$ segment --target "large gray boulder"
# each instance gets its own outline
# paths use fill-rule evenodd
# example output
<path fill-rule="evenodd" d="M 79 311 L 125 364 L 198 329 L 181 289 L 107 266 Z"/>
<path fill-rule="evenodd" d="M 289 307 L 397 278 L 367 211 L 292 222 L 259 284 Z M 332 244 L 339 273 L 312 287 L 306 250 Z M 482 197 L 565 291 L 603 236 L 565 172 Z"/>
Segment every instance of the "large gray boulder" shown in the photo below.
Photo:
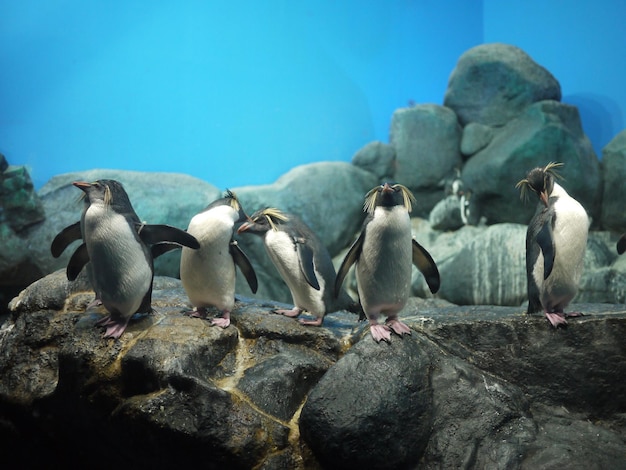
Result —
<path fill-rule="evenodd" d="M 4 312 L 10 299 L 20 290 L 45 274 L 32 260 L 30 243 L 25 234 L 26 229 L 31 226 L 42 222 L 46 218 L 42 203 L 35 191 L 28 170 L 23 166 L 10 166 L 4 155 L 0 153 L 0 302 L 0 314 Z"/>
<path fill-rule="evenodd" d="M 393 181 L 393 176 L 395 172 L 395 150 L 393 146 L 379 141 L 375 141 L 367 144 L 356 152 L 352 158 L 352 164 L 376 175 L 380 183 L 389 182 Z"/>
<path fill-rule="evenodd" d="M 564 177 L 560 184 L 583 205 L 591 217 L 597 221 L 599 214 L 602 185 L 600 165 L 589 140 L 583 132 L 577 108 L 554 101 L 545 101 L 532 104 L 520 112 L 519 116 L 498 129 L 494 129 L 494 136 L 490 143 L 471 157 L 463 167 L 462 178 L 467 189 L 472 190 L 472 197 L 488 224 L 507 222 L 527 224 L 534 213 L 537 201 L 532 199 L 524 204 L 515 185 L 534 167 L 543 166 L 552 161 L 561 162 L 565 165 L 558 172 Z"/>
<path fill-rule="evenodd" d="M 432 396 L 429 390 L 429 368 L 432 362 L 432 346 L 420 336 L 416 335 L 382 345 L 378 344 L 368 338 L 358 343 L 327 372 L 311 392 L 301 412 L 299 424 L 302 436 L 320 460 L 324 468 L 401 468 L 418 462 L 428 444 L 434 420 Z"/>
<path fill-rule="evenodd" d="M 390 132 L 390 142 L 395 150 L 396 158 L 395 181 L 404 185 L 414 192 L 417 199 L 413 212 L 414 216 L 428 214 L 438 200 L 443 199 L 444 179 L 453 177 L 456 170 L 460 169 L 462 162 L 459 146 L 461 135 L 461 128 L 458 123 L 457 117 L 451 109 L 433 104 L 424 104 L 396 110 L 392 117 Z"/>
<path fill-rule="evenodd" d="M 601 224 L 604 229 L 622 232 L 626 231 L 626 144 L 626 130 L 623 130 L 614 137 L 602 150 L 602 162 L 603 190 L 601 220 Z"/>
<path fill-rule="evenodd" d="M 462 126 L 472 122 L 492 126 L 501 126 L 518 116 L 532 103 L 545 100 L 553 100 L 560 101 L 561 97 L 560 85 L 550 72 L 535 62 L 526 52 L 515 46 L 497 43 L 475 46 L 462 54 L 450 76 L 443 104 L 455 111 Z"/>
<path fill-rule="evenodd" d="M 481 234 L 466 241 L 454 257 L 449 258 L 438 265 L 442 281 L 439 296 L 453 303 L 469 305 L 491 304 L 496 305 L 520 305 L 527 297 L 525 259 L 525 249 L 526 227 L 518 224 L 498 224 L 481 230 Z"/>
<path fill-rule="evenodd" d="M 567 328 L 553 329 L 541 315 L 525 315 L 521 307 L 459 307 L 438 299 L 424 300 L 412 298 L 399 316 L 412 328 L 412 336 L 393 336 L 390 344 L 374 342 L 364 324 L 347 312 L 330 313 L 322 328 L 302 326 L 296 320 L 269 313 L 278 304 L 239 297 L 228 329 L 210 326 L 210 322 L 180 314 L 186 299 L 179 280 L 157 276 L 154 291 L 154 315 L 136 315 L 120 340 L 104 340 L 96 322 L 104 313 L 101 307 L 84 311 L 93 296 L 81 277 L 69 284 L 62 269 L 32 284 L 11 303 L 12 315 L 0 328 L 0 452 L 18 456 L 23 467 L 41 468 L 50 463 L 73 468 L 135 467 L 154 468 L 194 465 L 201 461 L 206 468 L 513 468 L 587 468 L 592 461 L 600 468 L 621 468 L 626 450 L 623 411 L 626 404 L 626 359 L 622 351 L 626 330 L 625 305 L 577 304 L 586 316 L 571 320 Z"/>
<path fill-rule="evenodd" d="M 505 223 L 479 227 L 467 225 L 453 232 L 435 231 L 428 221 L 418 218 L 412 218 L 414 238 L 427 249 L 437 264 L 441 279 L 441 287 L 435 297 L 457 304 L 468 305 L 520 305 L 527 301 L 527 286 L 525 256 L 526 225 Z M 626 303 L 626 256 L 618 256 L 616 249 L 617 234 L 613 232 L 590 231 L 584 261 L 583 275 L 579 283 L 579 291 L 573 302 L 592 303 L 598 302 Z M 432 296 L 422 275 L 414 268 L 412 284 L 412 294 L 427 299 Z M 356 298 L 355 280 L 351 276 L 348 280 L 352 295 Z"/>

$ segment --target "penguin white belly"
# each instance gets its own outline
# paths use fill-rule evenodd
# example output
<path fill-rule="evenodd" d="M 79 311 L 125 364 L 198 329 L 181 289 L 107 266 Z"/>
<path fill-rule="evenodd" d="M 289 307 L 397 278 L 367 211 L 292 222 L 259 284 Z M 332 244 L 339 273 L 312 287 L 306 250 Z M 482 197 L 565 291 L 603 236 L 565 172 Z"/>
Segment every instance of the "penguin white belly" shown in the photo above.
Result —
<path fill-rule="evenodd" d="M 92 267 L 92 273 L 95 291 L 99 293 L 102 303 L 109 312 L 117 313 L 127 318 L 138 310 L 144 297 L 150 288 L 152 282 L 153 272 L 148 256 L 150 256 L 147 247 L 137 240 L 135 228 L 130 225 L 125 217 L 109 209 L 104 209 L 98 205 L 92 204 L 85 214 L 85 237 Z"/>
<path fill-rule="evenodd" d="M 406 304 L 410 293 L 412 262 L 412 241 L 410 219 L 406 210 L 384 210 L 377 208 L 373 220 L 368 223 L 360 257 L 356 266 L 356 274 L 359 296 L 365 313 L 375 315 L 382 313 L 387 315 L 399 312 Z"/>
<path fill-rule="evenodd" d="M 197 307 L 203 307 L 214 306 L 221 310 L 232 310 L 234 303 L 236 274 L 234 262 L 229 250 L 233 229 L 233 223 L 219 218 L 212 218 L 204 217 L 200 214 L 192 219 L 187 231 L 198 240 L 201 248 L 194 250 L 186 247 L 182 247 L 180 270 L 182 284 L 192 304 Z"/>
<path fill-rule="evenodd" d="M 555 258 L 552 271 L 546 280 L 543 280 L 543 256 L 540 252 L 538 261 L 533 272 L 534 277 L 540 290 L 540 300 L 543 306 L 549 310 L 553 308 L 564 308 L 578 292 L 578 283 L 582 274 L 588 234 L 589 219 L 585 210 L 576 200 L 570 197 L 560 197 L 555 206 L 556 219 L 553 232 L 555 251 Z"/>
<path fill-rule="evenodd" d="M 310 286 L 301 270 L 299 257 L 292 238 L 286 232 L 270 230 L 264 237 L 265 247 L 269 255 L 281 276 L 288 286 L 292 295 L 294 306 L 319 317 L 326 313 L 326 309 L 323 297 L 323 293 L 326 287 L 323 277 L 318 271 L 316 266 L 313 267 L 321 290 L 317 290 Z"/>

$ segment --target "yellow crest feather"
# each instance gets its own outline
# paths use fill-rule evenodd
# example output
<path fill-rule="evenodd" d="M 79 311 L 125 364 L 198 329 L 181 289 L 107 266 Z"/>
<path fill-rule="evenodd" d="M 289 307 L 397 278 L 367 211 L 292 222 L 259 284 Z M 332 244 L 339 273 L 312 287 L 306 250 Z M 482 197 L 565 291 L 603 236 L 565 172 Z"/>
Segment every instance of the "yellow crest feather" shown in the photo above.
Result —
<path fill-rule="evenodd" d="M 410 190 L 406 186 L 399 184 L 395 184 L 390 186 L 395 190 L 399 190 L 401 192 L 403 199 L 403 205 L 409 213 L 412 211 L 412 204 L 416 201 L 414 196 Z M 363 210 L 369 214 L 373 214 L 376 207 L 376 204 L 378 193 L 381 190 L 382 186 L 377 186 L 369 191 L 366 195 Z"/>
<path fill-rule="evenodd" d="M 564 166 L 563 162 L 550 162 L 543 168 L 543 172 L 547 173 L 551 175 L 556 179 L 563 179 L 563 177 L 555 170 Z M 530 183 L 528 179 L 524 178 L 517 183 L 515 187 L 516 189 L 520 189 L 520 198 L 525 202 L 528 198 L 528 194 Z"/>
<path fill-rule="evenodd" d="M 232 191 L 226 188 L 226 192 L 225 197 L 229 198 L 230 199 L 229 203 L 232 208 L 236 211 L 238 212 L 240 209 L 240 203 L 236 194 Z"/>
<path fill-rule="evenodd" d="M 283 212 L 276 208 L 269 207 L 262 210 L 259 216 L 265 217 L 273 231 L 277 231 L 278 230 L 276 226 L 277 223 L 284 222 L 289 220 L 287 216 Z"/>

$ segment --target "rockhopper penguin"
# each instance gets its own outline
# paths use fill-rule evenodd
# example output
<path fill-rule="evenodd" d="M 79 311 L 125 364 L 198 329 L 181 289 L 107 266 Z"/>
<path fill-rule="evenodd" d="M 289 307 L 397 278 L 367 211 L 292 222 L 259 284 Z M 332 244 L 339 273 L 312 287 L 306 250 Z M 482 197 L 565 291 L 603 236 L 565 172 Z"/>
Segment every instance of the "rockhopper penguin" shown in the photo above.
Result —
<path fill-rule="evenodd" d="M 365 198 L 364 209 L 367 213 L 360 236 L 353 244 L 346 255 L 338 272 L 335 285 L 335 293 L 339 290 L 346 275 L 352 264 L 356 264 L 356 276 L 359 298 L 366 316 L 369 321 L 371 334 L 375 341 L 390 341 L 392 329 L 397 335 L 410 334 L 410 328 L 398 319 L 398 313 L 406 304 L 410 293 L 412 263 L 416 266 L 424 276 L 432 293 L 437 293 L 440 283 L 440 276 L 436 265 L 429 253 L 412 238 L 410 217 L 411 205 L 415 198 L 407 188 L 399 184 L 390 185 L 386 183 L 369 191 Z M 386 316 L 385 325 L 378 323 L 380 316 Z"/>
<path fill-rule="evenodd" d="M 120 338 L 133 314 L 151 312 L 151 298 L 153 275 L 153 259 L 150 246 L 164 242 L 198 248 L 199 244 L 195 238 L 183 231 L 168 225 L 147 225 L 142 223 L 133 208 L 126 192 L 121 184 L 114 180 L 99 180 L 93 183 L 79 182 L 72 183 L 84 192 L 87 199 L 80 223 L 81 235 L 84 242 L 75 252 L 69 264 L 75 267 L 71 275 L 77 275 L 86 263 L 90 261 L 91 271 L 91 279 L 96 296 L 110 314 L 97 323 L 106 328 L 104 338 Z M 56 244 L 53 252 L 65 243 Z M 71 229 L 70 233 L 76 234 L 75 229 Z"/>
<path fill-rule="evenodd" d="M 337 303 L 334 297 L 333 290 L 336 274 L 331 257 L 327 249 L 311 229 L 304 222 L 294 215 L 283 212 L 275 208 L 265 208 L 254 213 L 249 220 L 240 226 L 238 233 L 252 233 L 262 237 L 266 251 L 291 293 L 294 306 L 292 310 L 282 309 L 273 310 L 276 313 L 295 318 L 304 311 L 316 317 L 315 320 L 298 319 L 301 324 L 320 326 L 326 314 L 342 308 L 347 303 L 353 303 L 345 291 Z"/>
<path fill-rule="evenodd" d="M 578 313 L 564 313 L 564 310 L 578 291 L 578 283 L 582 273 L 590 219 L 581 204 L 573 198 L 555 180 L 560 177 L 555 171 L 563 163 L 550 163 L 544 167 L 534 169 L 515 186 L 521 189 L 521 195 L 524 199 L 529 189 L 536 194 L 540 201 L 537 211 L 529 223 L 526 240 L 526 265 L 529 302 L 528 314 L 543 310 L 546 317 L 554 327 L 567 323 L 566 317 L 582 315 Z"/>
<path fill-rule="evenodd" d="M 200 245 L 198 251 L 183 247 L 180 264 L 180 275 L 183 286 L 191 302 L 194 306 L 194 312 L 190 315 L 206 319 L 207 307 L 215 307 L 222 312 L 222 316 L 211 320 L 212 324 L 225 328 L 230 325 L 230 313 L 235 304 L 235 287 L 236 275 L 235 264 L 242 271 L 253 293 L 257 290 L 257 279 L 252 265 L 233 237 L 236 224 L 245 220 L 246 216 L 235 194 L 227 190 L 225 196 L 213 202 L 190 220 L 187 232 L 197 239 Z"/>

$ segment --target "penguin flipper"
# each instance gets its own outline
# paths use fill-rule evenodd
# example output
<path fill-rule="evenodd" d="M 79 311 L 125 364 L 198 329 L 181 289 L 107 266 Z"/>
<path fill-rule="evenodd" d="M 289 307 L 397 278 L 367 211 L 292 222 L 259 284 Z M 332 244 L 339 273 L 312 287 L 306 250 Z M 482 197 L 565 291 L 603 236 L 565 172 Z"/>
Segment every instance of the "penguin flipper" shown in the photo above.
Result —
<path fill-rule="evenodd" d="M 155 259 L 164 254 L 175 249 L 181 248 L 180 244 L 168 242 L 160 242 L 150 246 L 150 250 L 152 255 L 152 258 Z"/>
<path fill-rule="evenodd" d="M 626 233 L 622 235 L 618 241 L 616 246 L 618 254 L 623 254 L 626 250 Z"/>
<path fill-rule="evenodd" d="M 430 291 L 434 294 L 439 291 L 440 283 L 440 277 L 438 269 L 433 259 L 426 249 L 421 246 L 415 239 L 412 239 L 412 262 L 419 270 L 423 275 L 429 287 Z"/>
<path fill-rule="evenodd" d="M 69 281 L 73 281 L 76 279 L 83 268 L 90 260 L 86 244 L 82 243 L 75 251 L 72 255 L 68 263 L 66 270 L 66 276 Z"/>
<path fill-rule="evenodd" d="M 195 237 L 185 231 L 169 225 L 163 224 L 157 224 L 151 225 L 136 223 L 136 227 L 140 238 L 145 244 L 150 245 L 156 244 L 162 242 L 171 242 L 194 249 L 198 249 L 200 246 Z"/>
<path fill-rule="evenodd" d="M 305 238 L 295 238 L 294 240 L 298 256 L 301 271 L 310 286 L 317 290 L 320 290 L 320 285 L 314 270 L 313 251 Z"/>
<path fill-rule="evenodd" d="M 363 230 L 358 238 L 350 248 L 343 261 L 337 273 L 334 289 L 335 298 L 338 298 L 341 290 L 342 283 L 350 268 L 355 262 L 357 262 L 361 254 L 364 240 L 365 229 Z"/>
<path fill-rule="evenodd" d="M 73 242 L 77 240 L 82 239 L 82 234 L 80 225 L 80 221 L 66 227 L 60 232 L 56 235 L 51 244 L 51 252 L 54 258 L 58 258 L 67 247 Z"/>
<path fill-rule="evenodd" d="M 555 256 L 555 251 L 552 222 L 552 218 L 548 217 L 544 222 L 537 234 L 536 241 L 542 252 L 544 259 L 544 280 L 548 278 L 553 268 Z"/>
<path fill-rule="evenodd" d="M 256 294 L 258 287 L 258 281 L 253 267 L 248 258 L 241 249 L 236 241 L 230 241 L 229 250 L 234 262 L 239 268 L 244 276 L 252 292 Z"/>

